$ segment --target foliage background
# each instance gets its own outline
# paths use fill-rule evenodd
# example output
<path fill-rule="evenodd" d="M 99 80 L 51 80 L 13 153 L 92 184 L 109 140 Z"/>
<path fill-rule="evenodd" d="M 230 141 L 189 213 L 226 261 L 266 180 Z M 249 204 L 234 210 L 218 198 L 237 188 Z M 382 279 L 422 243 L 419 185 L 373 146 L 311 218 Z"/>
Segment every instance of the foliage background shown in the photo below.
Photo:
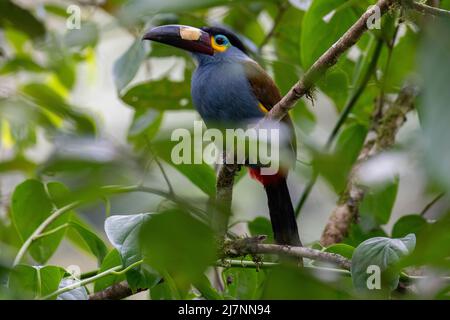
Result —
<path fill-rule="evenodd" d="M 178 198 L 207 211 L 209 197 L 215 194 L 215 170 L 207 166 L 174 166 L 169 159 L 171 130 L 178 127 L 190 128 L 198 115 L 192 110 L 189 81 L 194 65 L 187 54 L 172 48 L 140 42 L 142 32 L 151 26 L 174 23 L 198 26 L 213 24 L 226 24 L 244 37 L 255 58 L 272 74 L 282 93 L 286 93 L 308 67 L 373 3 L 369 1 L 336 0 L 248 1 L 195 0 L 185 1 L 122 0 L 106 1 L 2 1 L 0 7 L 1 46 L 0 67 L 0 129 L 1 135 L 0 164 L 0 258 L 4 266 L 3 281 L 8 278 L 11 262 L 23 242 L 52 210 L 79 199 L 88 202 L 51 226 L 71 225 L 35 242 L 19 271 L 9 281 L 10 289 L 0 289 L 0 296 L 5 298 L 42 297 L 56 289 L 65 272 L 57 267 L 80 266 L 82 274 L 98 267 L 105 270 L 123 262 L 127 266 L 138 261 L 133 258 L 124 262 L 129 251 L 123 251 L 104 230 L 105 215 L 131 215 L 150 212 L 164 212 L 174 204 L 158 194 L 128 193 L 112 196 L 104 194 L 105 185 L 143 185 L 161 190 L 171 199 L 171 187 Z M 355 47 L 318 84 L 313 103 L 307 99 L 301 100 L 292 112 L 299 141 L 299 162 L 289 177 L 289 185 L 294 204 L 298 201 L 314 169 L 321 174 L 301 212 L 299 227 L 303 243 L 315 246 L 345 184 L 348 171 L 355 161 L 370 125 L 372 111 L 380 94 L 391 102 L 407 80 L 417 82 L 421 90 L 417 102 L 418 112 L 409 113 L 407 124 L 398 132 L 396 147 L 369 161 L 364 167 L 363 182 L 373 190 L 362 205 L 359 225 L 354 225 L 345 243 L 354 247 L 372 236 L 399 237 L 424 232 L 422 248 L 419 236 L 419 254 L 439 246 L 435 255 L 441 268 L 450 251 L 447 226 L 449 201 L 445 193 L 450 186 L 450 162 L 448 95 L 448 22 L 434 28 L 436 20 L 410 11 L 395 10 L 383 19 L 382 30 L 366 33 Z M 201 269 L 212 259 L 197 252 L 210 252 L 211 248 L 198 249 L 210 235 L 210 230 L 190 220 L 184 221 L 189 228 L 184 230 L 175 222 L 184 217 L 175 209 L 166 218 L 144 227 L 154 230 L 171 230 L 192 245 L 182 249 L 187 253 L 165 256 L 164 252 L 174 252 L 180 243 L 160 231 L 150 232 L 152 239 L 145 239 L 143 243 L 167 243 L 137 250 L 150 250 L 149 258 L 144 254 L 144 267 L 97 281 L 91 291 L 98 291 L 125 277 L 133 288 L 150 287 L 156 283 L 155 268 L 166 279 L 173 277 L 175 286 L 157 284 L 153 298 L 172 298 L 191 297 L 190 284 L 195 283 L 202 296 L 215 297 L 216 292 L 204 289 Z M 233 278 L 222 295 L 235 298 L 343 298 L 357 296 L 347 281 L 327 281 L 291 268 L 286 272 L 275 271 L 270 275 L 250 269 L 231 268 L 224 271 L 223 279 Z M 255 217 L 268 217 L 263 188 L 243 174 L 235 187 L 233 205 L 233 231 L 238 234 L 268 234 L 268 220 Z M 377 42 L 381 47 L 375 69 L 329 153 L 322 151 L 331 130 L 376 53 Z M 448 297 L 445 281 L 428 282 L 421 287 L 420 297 Z M 67 6 L 77 4 L 82 13 L 81 30 L 67 30 Z M 442 233 L 430 240 L 426 231 L 436 219 Z M 36 290 L 36 274 L 49 274 L 48 283 Z M 419 214 L 437 195 L 445 194 L 423 217 Z M 278 288 L 288 282 L 304 284 L 305 290 Z M 434 258 L 419 255 L 422 264 L 435 263 Z M 392 49 L 387 46 L 396 32 L 398 37 Z M 450 1 L 442 0 L 439 6 L 450 10 Z M 31 265 L 47 265 L 37 272 Z M 445 268 L 430 273 L 446 275 Z M 209 270 L 208 274 L 214 286 L 214 274 Z M 112 249 L 113 244 L 119 251 L 121 258 Z M 135 234 L 133 244 L 140 241 Z"/>

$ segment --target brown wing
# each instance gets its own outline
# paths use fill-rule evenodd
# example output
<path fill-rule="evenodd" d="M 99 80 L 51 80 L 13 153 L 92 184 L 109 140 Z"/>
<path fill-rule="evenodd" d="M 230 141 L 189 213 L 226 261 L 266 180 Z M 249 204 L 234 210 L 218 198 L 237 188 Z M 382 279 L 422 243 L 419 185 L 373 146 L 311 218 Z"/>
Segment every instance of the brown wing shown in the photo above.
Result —
<path fill-rule="evenodd" d="M 251 86 L 254 94 L 258 100 L 263 106 L 265 109 L 270 110 L 274 106 L 280 101 L 282 97 L 280 92 L 278 88 L 272 79 L 266 71 L 254 61 L 249 60 L 244 63 L 245 72 Z M 294 153 L 296 156 L 296 143 L 295 132 L 293 124 L 291 119 L 289 115 L 286 115 L 282 120 L 291 130 L 292 133 L 291 138 L 291 145 Z"/>

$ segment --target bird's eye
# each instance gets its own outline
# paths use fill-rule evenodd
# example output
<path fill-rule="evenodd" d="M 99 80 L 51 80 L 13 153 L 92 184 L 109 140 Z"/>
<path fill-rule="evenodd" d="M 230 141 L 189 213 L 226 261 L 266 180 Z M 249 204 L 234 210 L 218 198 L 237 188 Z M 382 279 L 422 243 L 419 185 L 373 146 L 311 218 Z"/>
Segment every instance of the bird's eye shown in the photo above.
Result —
<path fill-rule="evenodd" d="M 217 35 L 215 38 L 215 42 L 219 45 L 227 45 L 229 42 L 227 38 L 225 36 L 221 35 Z"/>

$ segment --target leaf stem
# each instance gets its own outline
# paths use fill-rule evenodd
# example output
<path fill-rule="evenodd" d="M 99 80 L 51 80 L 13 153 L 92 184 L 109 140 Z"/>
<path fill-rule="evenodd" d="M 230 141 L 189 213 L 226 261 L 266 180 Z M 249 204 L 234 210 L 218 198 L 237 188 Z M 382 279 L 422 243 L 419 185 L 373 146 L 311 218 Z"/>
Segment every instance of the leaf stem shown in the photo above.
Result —
<path fill-rule="evenodd" d="M 115 275 L 120 275 L 124 274 L 130 270 L 143 263 L 143 260 L 140 260 L 130 265 L 124 269 L 120 271 L 112 271 L 111 273 Z"/>

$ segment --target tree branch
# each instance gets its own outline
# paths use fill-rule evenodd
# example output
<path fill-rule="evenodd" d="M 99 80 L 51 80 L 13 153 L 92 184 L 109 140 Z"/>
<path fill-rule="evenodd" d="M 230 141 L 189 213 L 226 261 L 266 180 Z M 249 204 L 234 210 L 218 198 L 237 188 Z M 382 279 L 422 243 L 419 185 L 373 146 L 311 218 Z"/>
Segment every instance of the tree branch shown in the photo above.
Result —
<path fill-rule="evenodd" d="M 346 270 L 350 270 L 351 263 L 349 260 L 340 255 L 321 251 L 305 247 L 297 247 L 284 245 L 268 244 L 262 244 L 261 242 L 265 240 L 266 236 L 258 236 L 256 237 L 246 238 L 225 242 L 223 248 L 223 258 L 228 257 L 240 257 L 248 255 L 261 254 L 272 254 L 297 258 L 306 258 L 318 261 L 326 262 L 334 264 Z"/>
<path fill-rule="evenodd" d="M 373 17 L 376 12 L 375 8 L 370 8 L 364 13 L 346 33 L 317 60 L 303 76 L 290 90 L 270 111 L 265 117 L 277 121 L 283 118 L 299 99 L 306 95 L 309 96 L 315 83 L 326 71 L 337 63 L 339 57 L 357 42 L 367 29 L 368 20 Z M 234 179 L 238 166 L 224 164 L 219 170 L 217 182 L 216 200 L 227 208 L 231 207 L 232 194 Z M 376 5 L 379 9 L 382 16 L 396 0 L 379 0 Z M 262 119 L 261 123 L 267 119 Z"/>
<path fill-rule="evenodd" d="M 394 103 L 390 106 L 381 119 L 377 119 L 376 114 L 379 110 L 375 110 L 374 117 L 374 124 L 371 132 L 369 132 L 368 137 L 360 153 L 357 161 L 350 172 L 346 188 L 340 198 L 338 205 L 332 213 L 324 230 L 320 241 L 323 246 L 328 246 L 332 244 L 340 242 L 345 238 L 352 223 L 358 215 L 360 203 L 363 199 L 365 193 L 364 189 L 358 182 L 357 177 L 362 163 L 366 161 L 371 157 L 393 146 L 395 142 L 396 135 L 401 126 L 406 122 L 406 114 L 414 108 L 414 100 L 417 94 L 417 88 L 407 85 L 402 89 Z"/>
<path fill-rule="evenodd" d="M 433 15 L 433 16 L 450 18 L 450 11 L 443 9 L 431 6 L 421 3 L 416 2 L 412 0 L 408 1 L 405 1 L 406 5 L 407 6 L 411 9 L 415 10 L 424 14 Z"/>
<path fill-rule="evenodd" d="M 110 287 L 106 288 L 105 290 L 94 293 L 90 295 L 89 296 L 89 300 L 120 300 L 130 296 L 139 292 L 145 291 L 147 289 L 138 289 L 134 293 L 126 281 L 122 281 L 122 282 L 115 284 Z"/>

